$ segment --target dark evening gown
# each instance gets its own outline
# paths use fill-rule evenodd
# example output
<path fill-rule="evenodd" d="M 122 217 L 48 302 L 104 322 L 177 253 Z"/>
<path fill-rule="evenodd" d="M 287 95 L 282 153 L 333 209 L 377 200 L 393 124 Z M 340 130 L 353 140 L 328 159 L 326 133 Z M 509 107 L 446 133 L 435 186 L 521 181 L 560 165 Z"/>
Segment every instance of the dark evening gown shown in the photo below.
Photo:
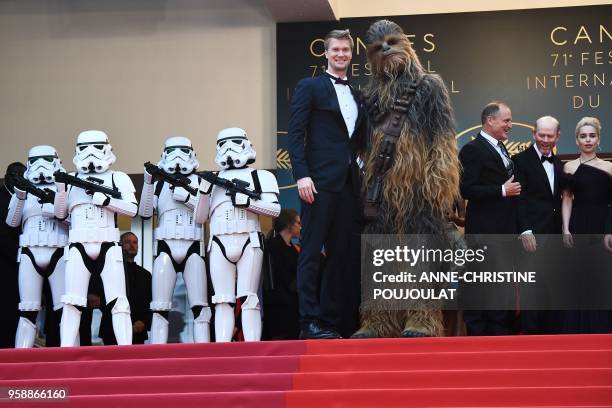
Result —
<path fill-rule="evenodd" d="M 568 186 L 572 190 L 574 197 L 569 227 L 574 239 L 575 245 L 581 252 L 582 260 L 598 269 L 599 274 L 609 275 L 612 271 L 612 256 L 605 249 L 603 245 L 603 237 L 608 205 L 612 199 L 612 177 L 606 172 L 587 164 L 581 164 L 573 175 L 568 175 Z M 572 310 L 563 312 L 562 333 L 612 333 L 612 310 Z M 603 289 L 607 292 L 611 292 L 612 288 Z M 588 262 L 593 259 L 596 262 Z"/>

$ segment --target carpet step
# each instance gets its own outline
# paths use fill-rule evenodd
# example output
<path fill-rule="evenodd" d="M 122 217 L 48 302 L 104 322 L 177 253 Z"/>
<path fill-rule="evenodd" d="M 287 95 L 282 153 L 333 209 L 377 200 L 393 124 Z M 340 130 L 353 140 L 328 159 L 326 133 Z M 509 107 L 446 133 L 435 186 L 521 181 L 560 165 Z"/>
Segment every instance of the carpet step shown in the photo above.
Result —
<path fill-rule="evenodd" d="M 440 388 L 441 384 L 458 388 L 542 387 L 612 386 L 612 368 L 604 369 L 551 369 L 477 370 L 417 371 L 335 372 L 249 374 L 175 375 L 120 377 L 34 379 L 0 381 L 0 387 L 15 388 L 38 387 L 44 388 L 67 387 L 71 396 L 96 394 L 103 395 L 128 393 L 135 394 L 149 394 L 153 389 L 157 393 L 232 392 L 304 390 L 335 390 L 350 389 L 373 390 L 399 389 L 403 387 L 418 388 Z"/>
<path fill-rule="evenodd" d="M 136 359 L 85 361 L 75 361 L 68 364 L 63 362 L 9 363 L 0 365 L 0 380 L 16 379 L 51 378 L 130 376 L 137 376 L 145 373 L 149 376 L 168 375 L 221 374 L 311 372 L 334 371 L 388 371 L 423 370 L 445 370 L 462 369 L 468 367 L 472 369 L 549 368 L 605 368 L 612 367 L 612 351 L 604 350 L 574 350 L 570 351 L 543 351 L 461 352 L 363 355 L 350 354 L 289 356 L 273 356 L 185 358 Z"/>
<path fill-rule="evenodd" d="M 146 345 L 138 346 L 105 346 L 57 348 L 20 349 L 2 350 L 0 356 L 3 363 L 51 362 L 56 361 L 117 360 L 136 358 L 145 359 L 164 357 L 169 358 L 252 356 L 269 356 L 313 354 L 369 354 L 459 352 L 498 351 L 512 351 L 521 350 L 538 351 L 591 349 L 612 350 L 612 337 L 608 335 L 592 335 L 586 336 L 564 335 L 554 336 L 514 336 L 423 338 L 407 339 L 384 339 L 284 341 L 193 344 Z"/>

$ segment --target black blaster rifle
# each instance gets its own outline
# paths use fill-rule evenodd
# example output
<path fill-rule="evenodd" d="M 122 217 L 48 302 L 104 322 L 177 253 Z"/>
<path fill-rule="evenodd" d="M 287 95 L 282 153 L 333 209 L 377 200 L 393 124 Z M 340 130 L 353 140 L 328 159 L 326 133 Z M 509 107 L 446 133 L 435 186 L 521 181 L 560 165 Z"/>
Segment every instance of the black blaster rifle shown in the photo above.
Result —
<path fill-rule="evenodd" d="M 54 204 L 55 192 L 48 188 L 39 188 L 29 180 L 18 174 L 9 174 L 10 182 L 16 187 L 21 190 L 33 195 L 38 198 L 41 204 L 47 203 Z"/>
<path fill-rule="evenodd" d="M 247 195 L 251 199 L 261 200 L 261 192 L 256 191 L 248 188 L 249 184 L 248 182 L 235 178 L 231 180 L 225 179 L 218 176 L 216 172 L 204 171 L 197 173 L 200 177 L 212 184 L 227 190 L 226 195 L 230 195 L 240 193 Z"/>
<path fill-rule="evenodd" d="M 83 189 L 89 194 L 96 192 L 102 193 L 116 199 L 121 199 L 121 194 L 119 190 L 115 188 L 110 188 L 103 186 L 104 180 L 89 175 L 85 180 L 60 171 L 54 172 L 55 181 Z"/>
<path fill-rule="evenodd" d="M 181 187 L 185 189 L 188 193 L 194 196 L 197 195 L 198 189 L 190 184 L 189 178 L 181 174 L 172 174 L 168 173 L 162 169 L 155 165 L 149 162 L 145 162 L 144 166 L 147 172 L 152 175 L 154 180 L 157 179 L 166 182 L 175 187 Z"/>

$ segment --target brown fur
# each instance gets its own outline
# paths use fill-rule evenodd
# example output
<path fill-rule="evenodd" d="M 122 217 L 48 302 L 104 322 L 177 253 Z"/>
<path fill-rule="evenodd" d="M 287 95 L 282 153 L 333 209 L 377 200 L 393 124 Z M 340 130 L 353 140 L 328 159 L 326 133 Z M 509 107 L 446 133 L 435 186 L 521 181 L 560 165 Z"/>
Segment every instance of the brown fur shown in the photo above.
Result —
<path fill-rule="evenodd" d="M 459 196 L 459 163 L 455 135 L 454 118 L 446 87 L 439 76 L 425 73 L 419 60 L 399 26 L 392 22 L 382 21 L 373 24 L 368 31 L 368 57 L 374 73 L 364 91 L 365 100 L 376 102 L 381 112 L 390 112 L 396 99 L 407 97 L 412 81 L 418 80 L 419 84 L 407 114 L 407 119 L 397 143 L 393 164 L 384 177 L 382 207 L 378 219 L 366 227 L 366 233 L 385 234 L 438 234 L 443 237 L 447 236 L 446 214 L 451 211 L 454 202 Z M 361 310 L 362 328 L 357 332 L 372 337 L 397 337 L 405 330 L 436 336 L 443 335 L 442 314 L 440 310 L 399 311 L 387 310 L 372 310 L 372 304 Z M 375 175 L 376 162 L 383 136 L 381 123 L 374 123 L 371 127 L 368 138 L 368 153 L 364 154 L 365 166 L 364 186 L 368 185 Z"/>

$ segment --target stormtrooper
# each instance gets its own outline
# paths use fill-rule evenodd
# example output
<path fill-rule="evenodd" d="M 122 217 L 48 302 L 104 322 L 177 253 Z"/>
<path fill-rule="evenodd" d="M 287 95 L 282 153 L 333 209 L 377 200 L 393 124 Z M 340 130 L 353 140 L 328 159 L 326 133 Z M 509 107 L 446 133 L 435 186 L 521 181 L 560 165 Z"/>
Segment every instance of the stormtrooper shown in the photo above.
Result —
<path fill-rule="evenodd" d="M 44 279 L 48 279 L 52 295 L 54 313 L 61 313 L 62 306 L 60 298 L 64 293 L 64 247 L 68 241 L 67 225 L 54 217 L 53 203 L 46 202 L 18 187 L 20 183 L 16 183 L 10 203 L 6 223 L 14 228 L 23 225 L 18 256 L 19 272 L 18 278 L 20 301 L 19 306 L 20 316 L 17 329 L 15 343 L 15 348 L 32 348 L 36 334 L 36 317 L 41 308 L 41 296 Z M 55 191 L 53 172 L 63 169 L 56 151 L 52 146 L 42 145 L 33 147 L 29 150 L 27 166 L 24 178 L 40 190 Z"/>
<path fill-rule="evenodd" d="M 134 186 L 127 174 L 109 169 L 116 159 L 106 134 L 102 131 L 90 130 L 79 133 L 77 138 L 76 151 L 73 162 L 77 169 L 74 181 L 61 182 L 60 174 L 56 172 L 55 216 L 60 219 L 69 219 L 70 224 L 69 237 L 69 245 L 66 249 L 66 292 L 62 299 L 64 304 L 60 330 L 62 347 L 75 345 L 78 334 L 81 312 L 86 306 L 89 279 L 92 273 L 100 273 L 107 303 L 106 307 L 111 311 L 113 328 L 118 344 L 123 345 L 132 343 L 132 324 L 130 316 L 130 308 L 126 295 L 125 277 L 121 247 L 118 245 L 120 233 L 116 225 L 116 215 L 135 216 L 137 209 Z M 107 193 L 81 187 L 75 184 L 80 180 L 89 181 L 107 189 L 118 191 L 119 198 L 113 197 Z"/>
<path fill-rule="evenodd" d="M 241 300 L 243 334 L 246 341 L 260 341 L 262 325 L 258 293 L 263 255 L 263 243 L 259 219 L 259 215 L 277 217 L 281 209 L 278 200 L 279 190 L 275 176 L 268 171 L 249 168 L 248 165 L 255 162 L 256 153 L 244 130 L 239 128 L 229 128 L 221 131 L 217 137 L 217 153 L 215 161 L 222 170 L 218 174 L 210 173 L 200 182 L 200 196 L 196 209 L 196 222 L 204 223 L 208 218 L 210 230 L 210 238 L 208 249 L 211 277 L 214 290 L 213 302 L 215 306 L 215 328 L 216 340 L 220 342 L 231 341 L 235 324 L 233 307 L 238 296 Z M 242 192 L 230 187 L 241 184 L 247 188 Z M 254 193 L 261 198 L 257 199 L 244 193 Z"/>
<path fill-rule="evenodd" d="M 177 272 L 182 272 L 187 291 L 188 300 L 194 316 L 193 330 L 195 342 L 209 342 L 211 311 L 207 301 L 207 287 L 205 263 L 202 254 L 201 242 L 202 236 L 202 225 L 195 222 L 194 215 L 198 192 L 199 178 L 194 172 L 200 166 L 190 140 L 184 137 L 171 137 L 166 140 L 163 152 L 157 169 L 152 166 L 158 173 L 152 174 L 146 170 L 151 168 L 145 165 L 143 189 L 139 209 L 139 215 L 146 219 L 151 217 L 156 210 L 159 224 L 155 230 L 156 256 L 153 266 L 152 279 L 152 301 L 150 305 L 152 311 L 151 344 L 167 344 L 169 323 L 168 315 L 172 305 L 172 296 L 175 286 Z M 192 194 L 183 187 L 171 184 L 175 179 L 182 179 L 184 183 L 190 184 L 193 188 Z M 171 176 L 165 179 L 157 177 L 161 171 Z"/>

